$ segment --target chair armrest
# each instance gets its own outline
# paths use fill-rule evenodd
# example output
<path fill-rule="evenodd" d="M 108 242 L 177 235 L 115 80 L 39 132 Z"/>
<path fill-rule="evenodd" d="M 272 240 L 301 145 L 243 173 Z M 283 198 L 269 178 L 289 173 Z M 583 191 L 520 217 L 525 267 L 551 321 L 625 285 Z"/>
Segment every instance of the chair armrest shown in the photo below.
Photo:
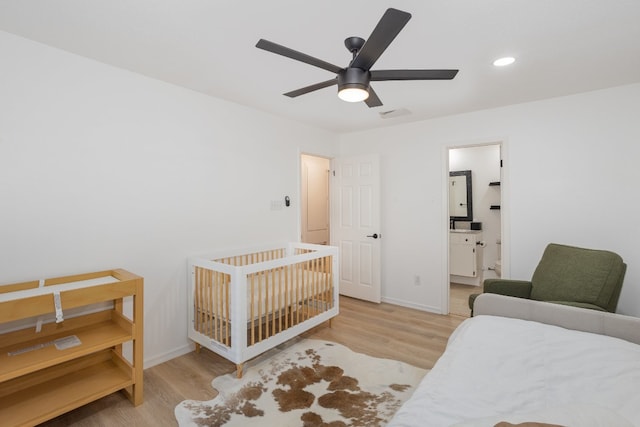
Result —
<path fill-rule="evenodd" d="M 492 293 L 521 298 L 530 298 L 532 285 L 530 281 L 515 280 L 503 279 L 486 279 L 484 282 L 484 293 Z"/>
<path fill-rule="evenodd" d="M 546 302 L 552 303 L 582 308 L 595 310 L 600 311 L 608 311 L 603 308 L 594 304 L 577 302 L 571 301 L 548 301 Z"/>
<path fill-rule="evenodd" d="M 491 293 L 520 298 L 530 299 L 532 284 L 530 281 L 503 279 L 486 279 L 483 284 L 483 293 Z M 481 294 L 471 294 L 468 300 L 468 304 L 471 311 L 471 315 L 473 318 L 475 299 Z"/>
<path fill-rule="evenodd" d="M 478 315 L 489 315 L 529 320 L 576 330 L 620 338 L 640 345 L 640 318 L 593 310 L 546 302 L 509 297 L 493 294 L 482 294 L 477 298 L 475 306 Z"/>

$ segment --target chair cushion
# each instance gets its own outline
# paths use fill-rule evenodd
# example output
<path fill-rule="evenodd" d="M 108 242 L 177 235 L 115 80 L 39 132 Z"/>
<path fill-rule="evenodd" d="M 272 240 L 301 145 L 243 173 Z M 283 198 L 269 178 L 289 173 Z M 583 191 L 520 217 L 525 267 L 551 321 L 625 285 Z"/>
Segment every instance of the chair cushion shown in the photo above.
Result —
<path fill-rule="evenodd" d="M 545 250 L 541 260 L 532 277 L 532 284 L 531 299 L 543 301 L 573 301 L 596 305 L 608 310 L 611 301 L 620 285 L 627 267 L 620 256 L 610 251 L 588 249 L 556 244 L 549 244 Z"/>

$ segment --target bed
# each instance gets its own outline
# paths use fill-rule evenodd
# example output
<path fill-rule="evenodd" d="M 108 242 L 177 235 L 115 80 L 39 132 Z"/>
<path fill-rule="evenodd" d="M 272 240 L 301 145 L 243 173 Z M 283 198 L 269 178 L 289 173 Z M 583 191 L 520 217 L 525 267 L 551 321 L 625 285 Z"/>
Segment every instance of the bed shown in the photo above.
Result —
<path fill-rule="evenodd" d="M 204 347 L 235 363 L 237 367 L 237 376 L 242 377 L 242 363 L 336 316 L 339 311 L 338 288 L 338 252 L 337 247 L 299 243 L 285 243 L 247 249 L 226 251 L 206 256 L 190 257 L 189 262 L 189 338 L 195 342 L 197 351 Z"/>
<path fill-rule="evenodd" d="M 519 423 L 534 422 L 565 426 L 640 426 L 640 319 L 621 315 L 491 294 L 481 294 L 475 305 L 475 317 L 465 320 L 451 335 L 445 352 L 422 381 L 410 399 L 402 406 L 388 425 L 392 427 L 424 426 L 435 427 L 443 426 L 474 427 L 494 426 L 500 422 Z"/>

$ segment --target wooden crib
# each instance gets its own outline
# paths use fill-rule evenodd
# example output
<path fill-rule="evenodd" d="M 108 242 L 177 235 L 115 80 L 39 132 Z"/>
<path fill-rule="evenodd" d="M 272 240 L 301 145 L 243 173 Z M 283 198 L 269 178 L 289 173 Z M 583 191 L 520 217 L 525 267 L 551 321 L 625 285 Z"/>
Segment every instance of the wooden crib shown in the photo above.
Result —
<path fill-rule="evenodd" d="M 336 316 L 339 312 L 338 293 L 338 252 L 337 247 L 299 243 L 289 243 L 245 250 L 230 251 L 203 257 L 193 257 L 189 259 L 189 272 L 190 276 L 188 297 L 189 311 L 189 338 L 195 342 L 197 351 L 203 346 L 236 364 L 238 377 L 242 376 L 243 363 L 272 348 Z"/>

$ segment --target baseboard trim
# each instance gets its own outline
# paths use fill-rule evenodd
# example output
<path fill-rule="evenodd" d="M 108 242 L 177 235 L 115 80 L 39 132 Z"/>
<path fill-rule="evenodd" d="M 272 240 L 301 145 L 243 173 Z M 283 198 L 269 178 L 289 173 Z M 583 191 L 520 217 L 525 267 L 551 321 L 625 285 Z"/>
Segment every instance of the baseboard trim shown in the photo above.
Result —
<path fill-rule="evenodd" d="M 147 369 L 175 358 L 191 352 L 195 349 L 194 343 L 189 343 L 165 353 L 144 360 L 144 369 Z"/>
<path fill-rule="evenodd" d="M 422 304 L 418 304 L 414 302 L 398 299 L 386 297 L 382 297 L 380 301 L 387 303 L 404 307 L 437 314 L 442 314 L 440 309 L 441 308 Z"/>

